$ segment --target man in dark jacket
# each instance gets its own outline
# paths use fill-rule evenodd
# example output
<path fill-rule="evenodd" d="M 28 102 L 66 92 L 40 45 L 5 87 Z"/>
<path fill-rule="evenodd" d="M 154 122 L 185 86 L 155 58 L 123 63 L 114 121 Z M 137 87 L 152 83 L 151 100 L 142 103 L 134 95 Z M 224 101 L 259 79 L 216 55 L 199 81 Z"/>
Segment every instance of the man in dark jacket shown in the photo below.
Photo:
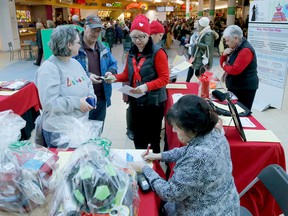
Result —
<path fill-rule="evenodd" d="M 101 21 L 99 17 L 94 15 L 91 15 L 86 18 L 84 26 L 84 30 L 80 36 L 81 42 L 81 47 L 79 50 L 78 54 L 75 58 L 82 66 L 87 73 L 93 83 L 94 92 L 97 97 L 97 108 L 90 111 L 89 115 L 89 119 L 102 121 L 104 122 L 106 115 L 106 108 L 110 106 L 111 104 L 112 87 L 111 84 L 106 83 L 101 79 L 102 77 L 117 73 L 117 61 L 106 47 L 98 40 L 102 27 Z"/>

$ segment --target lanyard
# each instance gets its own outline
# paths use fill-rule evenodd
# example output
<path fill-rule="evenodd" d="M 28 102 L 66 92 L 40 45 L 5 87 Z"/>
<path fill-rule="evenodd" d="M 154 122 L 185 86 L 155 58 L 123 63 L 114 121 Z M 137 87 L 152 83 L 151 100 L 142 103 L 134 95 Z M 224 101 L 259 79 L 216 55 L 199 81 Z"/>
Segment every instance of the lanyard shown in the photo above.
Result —
<path fill-rule="evenodd" d="M 141 68 L 146 59 L 146 57 L 142 57 L 139 62 L 137 66 L 136 60 L 135 56 L 132 60 L 134 71 L 134 78 L 133 80 L 136 84 L 137 80 L 139 83 L 141 80 L 140 72 L 140 68 Z"/>

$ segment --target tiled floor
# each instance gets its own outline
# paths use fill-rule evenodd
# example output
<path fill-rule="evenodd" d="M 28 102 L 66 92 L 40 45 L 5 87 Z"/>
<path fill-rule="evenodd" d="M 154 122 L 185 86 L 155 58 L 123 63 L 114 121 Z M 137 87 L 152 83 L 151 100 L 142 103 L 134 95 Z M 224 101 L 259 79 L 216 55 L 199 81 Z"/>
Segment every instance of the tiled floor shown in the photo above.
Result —
<path fill-rule="evenodd" d="M 127 105 L 122 100 L 122 94 L 117 89 L 121 87 L 120 83 L 113 84 L 113 85 L 112 105 L 108 109 L 104 129 L 102 136 L 111 140 L 113 144 L 113 148 L 134 148 L 133 142 L 126 137 L 126 111 Z M 253 115 L 260 123 L 264 125 L 266 129 L 271 129 L 281 141 L 286 153 L 286 159 L 288 155 L 288 134 L 287 136 L 288 128 L 288 94 L 286 90 L 283 108 L 282 110 L 271 108 L 263 112 L 259 112 L 253 109 Z M 34 66 L 32 61 L 18 61 L 17 59 L 11 62 L 9 60 L 9 53 L 0 53 L 0 80 L 8 80 L 18 78 L 23 78 L 33 80 L 35 72 L 38 67 Z M 113 47 L 112 52 L 118 61 L 119 73 L 123 71 L 122 57 L 123 49 L 121 43 Z M 176 54 L 182 54 L 183 47 L 180 47 L 176 41 L 167 52 L 169 57 L 169 62 L 172 62 Z M 178 81 L 185 81 L 186 73 L 181 73 L 178 77 Z M 214 63 L 215 69 L 219 64 L 219 58 L 215 53 Z M 192 81 L 196 81 L 196 77 L 193 77 Z"/>

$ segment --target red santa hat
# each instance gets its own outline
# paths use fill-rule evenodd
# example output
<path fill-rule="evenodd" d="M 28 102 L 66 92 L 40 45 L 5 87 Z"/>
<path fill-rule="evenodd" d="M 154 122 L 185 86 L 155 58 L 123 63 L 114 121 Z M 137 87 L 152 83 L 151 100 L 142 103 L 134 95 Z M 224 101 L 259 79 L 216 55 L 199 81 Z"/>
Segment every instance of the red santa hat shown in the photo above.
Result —
<path fill-rule="evenodd" d="M 147 17 L 143 15 L 137 15 L 133 21 L 131 27 L 130 31 L 132 32 L 134 30 L 138 30 L 148 34 L 149 36 L 150 34 L 150 25 Z"/>
<path fill-rule="evenodd" d="M 151 34 L 165 33 L 164 27 L 163 26 L 160 22 L 156 21 L 153 21 L 150 25 L 150 34 L 153 35 Z"/>

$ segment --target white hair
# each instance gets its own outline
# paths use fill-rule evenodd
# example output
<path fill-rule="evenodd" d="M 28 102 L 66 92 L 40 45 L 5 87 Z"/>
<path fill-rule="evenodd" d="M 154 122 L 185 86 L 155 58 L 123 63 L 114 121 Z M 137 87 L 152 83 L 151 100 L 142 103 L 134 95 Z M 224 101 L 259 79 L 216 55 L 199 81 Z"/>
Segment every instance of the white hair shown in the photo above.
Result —
<path fill-rule="evenodd" d="M 75 14 L 75 15 L 72 16 L 72 22 L 80 21 L 79 20 L 79 16 Z"/>
<path fill-rule="evenodd" d="M 229 26 L 225 29 L 223 33 L 223 37 L 226 38 L 233 39 L 235 37 L 239 39 L 240 40 L 242 40 L 243 36 L 243 32 L 241 28 L 239 26 L 235 25 L 231 25 Z"/>
<path fill-rule="evenodd" d="M 36 24 L 36 29 L 40 29 L 44 28 L 43 24 L 38 22 Z"/>
<path fill-rule="evenodd" d="M 138 30 L 134 30 L 130 33 L 130 37 L 132 37 L 137 34 L 143 34 L 147 37 L 148 37 L 150 36 L 146 33 Z"/>

